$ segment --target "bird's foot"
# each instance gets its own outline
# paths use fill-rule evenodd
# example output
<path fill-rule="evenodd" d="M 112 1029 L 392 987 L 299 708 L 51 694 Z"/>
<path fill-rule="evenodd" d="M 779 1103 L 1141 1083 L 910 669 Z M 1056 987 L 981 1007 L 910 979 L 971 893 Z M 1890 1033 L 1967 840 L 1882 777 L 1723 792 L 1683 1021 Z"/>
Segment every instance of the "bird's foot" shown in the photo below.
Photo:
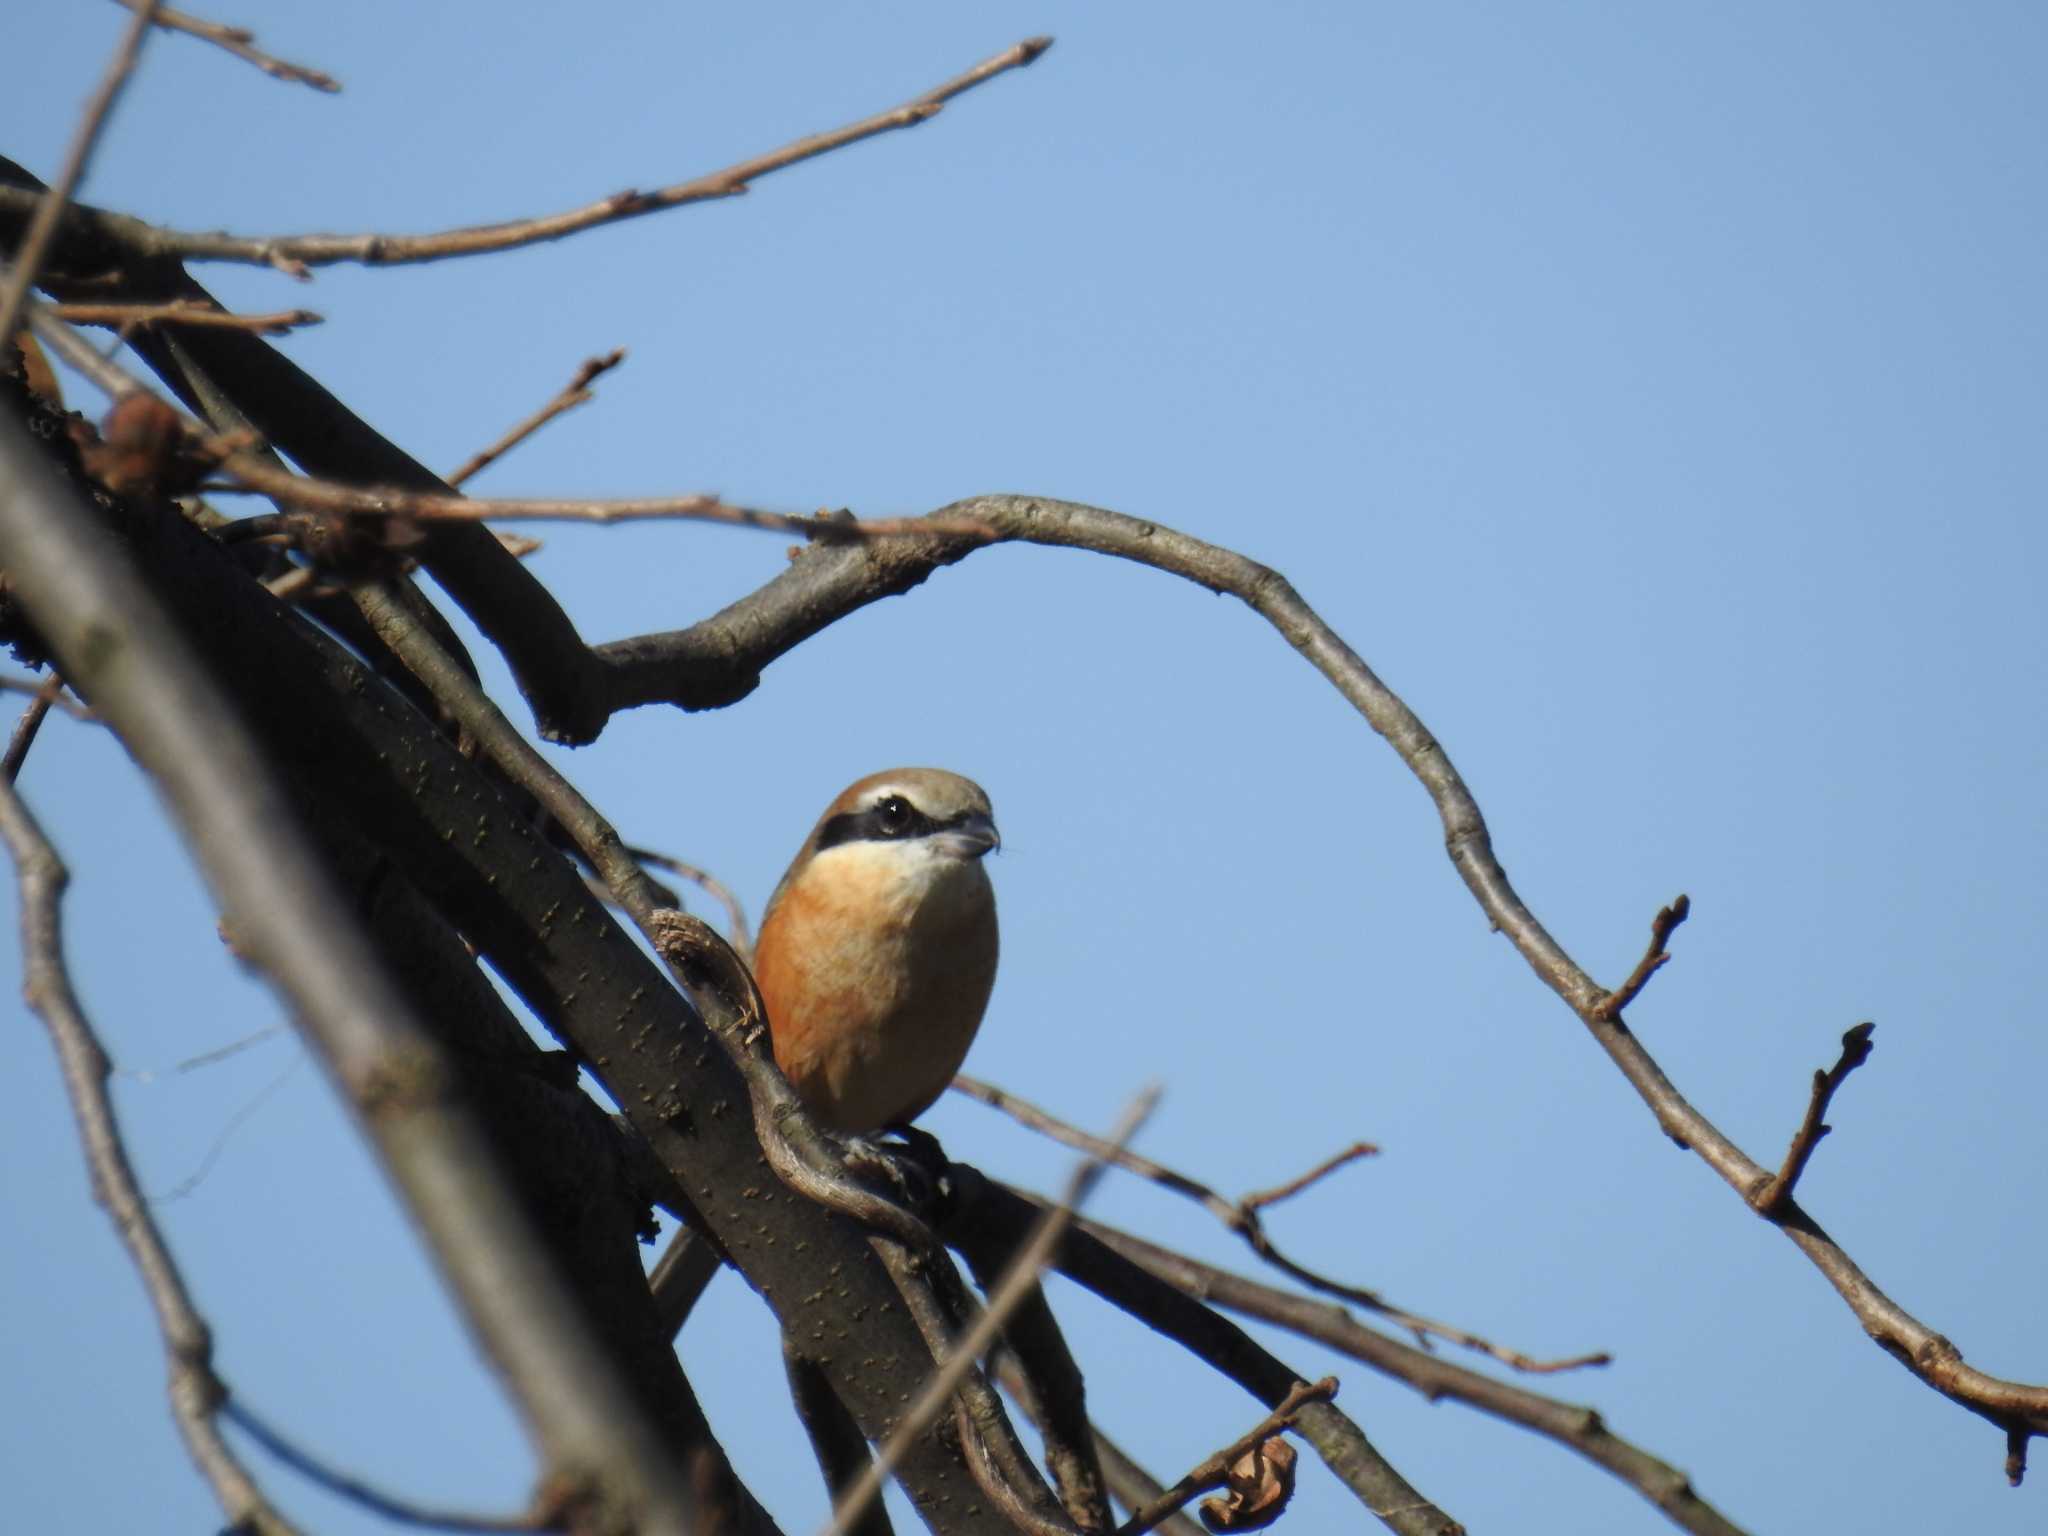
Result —
<path fill-rule="evenodd" d="M 847 1135 L 843 1139 L 845 1161 L 850 1170 L 878 1175 L 878 1182 L 915 1213 L 929 1211 L 943 1193 L 950 1164 L 939 1141 L 929 1133 L 910 1126 L 887 1127 L 883 1133 Z"/>

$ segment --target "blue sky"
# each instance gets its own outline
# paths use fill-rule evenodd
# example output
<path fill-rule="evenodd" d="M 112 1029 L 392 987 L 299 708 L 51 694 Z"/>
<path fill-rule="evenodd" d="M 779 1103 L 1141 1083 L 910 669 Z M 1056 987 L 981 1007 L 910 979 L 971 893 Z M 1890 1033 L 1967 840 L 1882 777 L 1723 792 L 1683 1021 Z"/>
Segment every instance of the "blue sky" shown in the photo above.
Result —
<path fill-rule="evenodd" d="M 1775 1163 L 1843 1028 L 1876 1019 L 1877 1054 L 1844 1090 L 1801 1196 L 1888 1292 L 1997 1375 L 2048 1379 L 2035 1168 L 2048 1059 L 2037 989 L 2044 820 L 2042 454 L 2048 15 L 2024 4 L 1016 6 L 518 8 L 363 1 L 225 16 L 346 82 L 334 99 L 277 84 L 187 39 L 156 39 L 95 163 L 89 199 L 188 228 L 410 231 L 512 217 L 692 175 L 907 98 L 1027 34 L 1056 34 L 1054 51 L 916 128 L 761 182 L 751 195 L 494 258 L 391 271 L 201 271 L 232 302 L 325 313 L 288 351 L 422 461 L 449 468 L 557 389 L 584 356 L 629 347 L 599 398 L 476 482 L 496 494 L 720 493 L 762 506 L 911 514 L 978 491 L 1036 491 L 1157 519 L 1276 565 L 1420 713 L 1473 784 L 1523 896 L 1595 975 L 1619 980 L 1662 902 L 1689 891 L 1695 916 L 1630 1020 L 1682 1088 L 1755 1158 Z M 1147 1079 L 1167 1086 L 1142 1148 L 1232 1192 L 1276 1183 L 1357 1137 L 1386 1151 L 1274 1215 L 1275 1236 L 1306 1261 L 1536 1354 L 1612 1349 L 1611 1368 L 1545 1383 L 1688 1472 L 1728 1517 L 1753 1530 L 2036 1530 L 2042 1490 L 2004 1487 L 1998 1434 L 1920 1386 L 1872 1345 L 1806 1261 L 1665 1139 L 1576 1023 L 1493 934 L 1448 866 L 1432 808 L 1383 743 L 1243 607 L 1141 569 L 1061 550 L 993 549 L 776 664 L 756 697 L 715 716 L 640 710 L 559 763 L 632 838 L 713 867 L 758 907 L 824 801 L 869 769 L 932 761 L 983 781 L 1003 827 L 1004 972 L 970 1070 L 1098 1127 Z M 76 870 L 70 945 L 145 1180 L 159 1206 L 239 1393 L 296 1437 L 394 1492 L 486 1510 L 517 1505 L 533 1471 L 524 1444 L 318 1070 L 287 1033 L 194 1072 L 169 1069 L 280 1021 L 276 1002 L 219 948 L 212 907 L 146 784 L 104 732 L 54 721 L 21 781 Z M 218 1516 L 171 1432 L 150 1318 L 86 1186 L 48 1049 L 27 1015 L 0 1097 L 2 1376 L 22 1406 L 0 1456 L 23 1528 L 212 1530 Z M 1668 1530 L 1646 1503 L 1562 1450 L 1274 1335 L 1302 1375 L 1339 1374 L 1345 1406 L 1414 1482 L 1477 1531 Z M 593 640 L 686 624 L 772 575 L 787 541 L 728 529 L 549 527 L 535 565 Z M 1061 1283 L 1053 1288 L 1105 1427 L 1169 1479 L 1258 1418 L 1249 1399 Z M 795 1532 L 822 1514 L 758 1304 L 727 1276 L 683 1335 L 684 1358 L 741 1470 Z M 0 107 L 0 150 L 47 175 L 123 18 L 109 5 L 39 15 Z M 957 1100 L 927 1117 L 956 1157 L 1045 1188 L 1066 1156 Z M 1096 1212 L 1240 1269 L 1251 1260 L 1204 1216 L 1130 1180 L 1111 1180 Z M 284 1505 L 325 1533 L 382 1527 L 266 1466 Z M 1355 1529 L 1353 1508 L 1319 1470 L 1304 1476 L 1295 1530 Z"/>

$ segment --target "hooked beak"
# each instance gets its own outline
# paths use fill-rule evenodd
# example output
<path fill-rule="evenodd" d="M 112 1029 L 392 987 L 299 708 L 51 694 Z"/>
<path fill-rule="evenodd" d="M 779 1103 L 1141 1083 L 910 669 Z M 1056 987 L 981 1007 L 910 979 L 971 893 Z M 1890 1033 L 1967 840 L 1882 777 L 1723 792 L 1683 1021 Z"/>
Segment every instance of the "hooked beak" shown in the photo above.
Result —
<path fill-rule="evenodd" d="M 937 840 L 947 853 L 960 858 L 979 858 L 1001 846 L 1000 835 L 990 817 L 980 813 L 970 813 L 937 835 Z"/>

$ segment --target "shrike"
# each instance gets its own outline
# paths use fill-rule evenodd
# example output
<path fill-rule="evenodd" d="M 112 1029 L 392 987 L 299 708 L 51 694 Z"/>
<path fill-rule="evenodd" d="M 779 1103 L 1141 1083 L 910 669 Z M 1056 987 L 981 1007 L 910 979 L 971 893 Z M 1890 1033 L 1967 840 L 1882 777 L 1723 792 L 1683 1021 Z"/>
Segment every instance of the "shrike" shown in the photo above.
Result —
<path fill-rule="evenodd" d="M 992 989 L 999 950 L 995 900 L 982 857 L 1001 844 L 987 794 L 966 777 L 933 768 L 900 768 L 868 776 L 851 785 L 828 806 L 772 895 L 756 943 L 754 965 L 778 1065 L 819 1122 L 841 1132 L 859 1133 L 904 1125 L 934 1102 L 957 1072 L 979 1027 Z"/>

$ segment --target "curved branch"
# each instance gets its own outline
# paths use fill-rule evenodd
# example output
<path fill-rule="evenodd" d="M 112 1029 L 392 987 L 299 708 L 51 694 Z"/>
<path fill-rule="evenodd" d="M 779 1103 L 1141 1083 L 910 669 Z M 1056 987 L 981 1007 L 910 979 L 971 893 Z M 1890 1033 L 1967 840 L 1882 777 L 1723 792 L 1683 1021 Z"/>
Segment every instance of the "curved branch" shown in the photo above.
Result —
<path fill-rule="evenodd" d="M 1020 542 L 1087 550 L 1133 561 L 1241 599 L 1298 650 L 1393 748 L 1428 793 L 1443 825 L 1448 856 L 1479 906 L 1541 980 L 1577 1015 L 1668 1136 L 1700 1157 L 1748 1205 L 1773 1177 L 1685 1098 L 1611 1005 L 1612 997 L 1549 933 L 1515 889 L 1494 850 L 1484 815 L 1445 750 L 1412 710 L 1278 572 L 1251 559 L 1153 522 L 1081 504 L 1019 495 L 987 495 L 956 502 L 931 514 L 932 521 L 986 523 L 995 534 L 986 542 L 961 534 L 879 539 L 858 547 L 807 550 L 766 586 L 690 629 L 620 641 L 597 648 L 610 677 L 610 709 L 662 701 L 686 708 L 717 707 L 747 695 L 769 663 L 851 611 L 910 589 L 987 542 Z M 2048 1431 L 2048 1387 L 2005 1380 L 1968 1366 L 1955 1345 L 1894 1302 L 1794 1200 L 1788 1197 L 1760 1215 L 1784 1233 L 1829 1281 L 1871 1338 L 1929 1387 L 2023 1440 Z M 2024 1462 L 2009 1454 L 2006 1475 L 2017 1483 Z"/>

